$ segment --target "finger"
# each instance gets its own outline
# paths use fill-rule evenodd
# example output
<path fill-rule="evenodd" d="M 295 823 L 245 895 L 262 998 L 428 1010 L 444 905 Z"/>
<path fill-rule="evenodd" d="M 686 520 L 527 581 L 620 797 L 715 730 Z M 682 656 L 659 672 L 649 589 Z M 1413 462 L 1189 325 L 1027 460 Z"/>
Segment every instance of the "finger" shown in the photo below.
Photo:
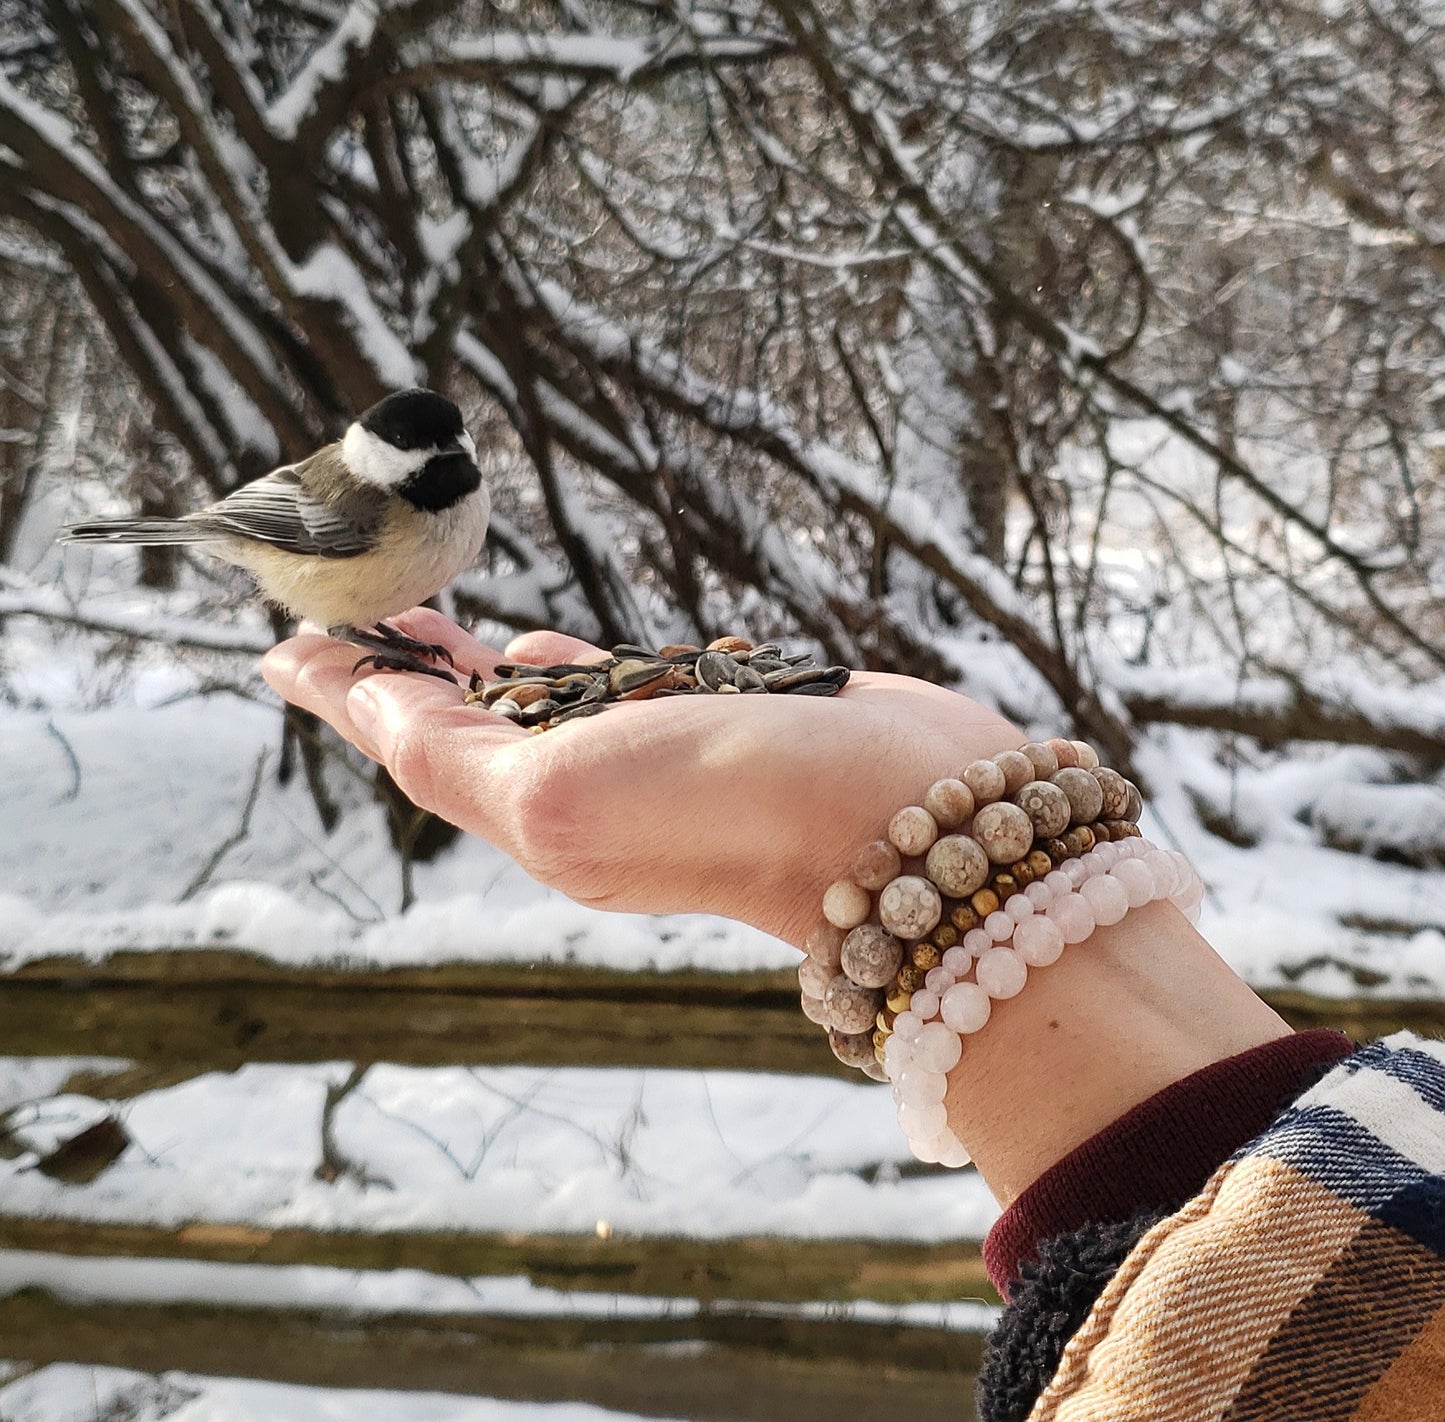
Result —
<path fill-rule="evenodd" d="M 605 659 L 609 653 L 594 645 L 559 632 L 547 630 L 539 630 L 522 634 L 511 641 L 505 649 L 505 655 L 512 660 L 542 666 L 566 663 L 589 663 Z"/>

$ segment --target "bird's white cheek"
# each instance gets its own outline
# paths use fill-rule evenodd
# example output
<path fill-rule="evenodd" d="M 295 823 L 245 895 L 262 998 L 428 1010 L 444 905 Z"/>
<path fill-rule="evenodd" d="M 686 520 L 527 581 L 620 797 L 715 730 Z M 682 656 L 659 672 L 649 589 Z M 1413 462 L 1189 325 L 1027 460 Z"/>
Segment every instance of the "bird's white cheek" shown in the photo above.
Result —
<path fill-rule="evenodd" d="M 384 489 L 397 489 L 421 469 L 431 456 L 432 450 L 402 451 L 371 434 L 359 424 L 353 424 L 347 431 L 342 443 L 342 454 L 353 476 L 361 482 Z"/>

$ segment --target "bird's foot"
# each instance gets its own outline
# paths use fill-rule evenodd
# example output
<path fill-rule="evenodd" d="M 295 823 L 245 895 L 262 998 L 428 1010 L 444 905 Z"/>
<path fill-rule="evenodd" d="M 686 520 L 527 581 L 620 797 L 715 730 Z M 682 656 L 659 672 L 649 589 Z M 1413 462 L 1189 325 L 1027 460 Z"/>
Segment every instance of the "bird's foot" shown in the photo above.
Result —
<path fill-rule="evenodd" d="M 361 657 L 353 667 L 353 674 L 368 666 L 381 670 L 408 671 L 437 677 L 455 685 L 457 680 L 452 673 L 433 664 L 437 661 L 444 661 L 449 669 L 455 664 L 447 649 L 439 645 L 423 642 L 383 623 L 378 623 L 374 632 L 348 627 L 332 629 L 331 634 L 368 650 L 368 655 Z"/>

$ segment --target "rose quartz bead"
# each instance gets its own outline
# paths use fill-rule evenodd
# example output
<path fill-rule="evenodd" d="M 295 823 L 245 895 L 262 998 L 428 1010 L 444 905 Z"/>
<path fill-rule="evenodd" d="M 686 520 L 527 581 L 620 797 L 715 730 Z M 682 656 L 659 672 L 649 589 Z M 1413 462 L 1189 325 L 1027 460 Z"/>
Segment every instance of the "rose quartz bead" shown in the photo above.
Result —
<path fill-rule="evenodd" d="M 942 901 L 938 890 L 932 882 L 920 876 L 904 875 L 892 880 L 879 897 L 879 916 L 884 927 L 901 938 L 912 941 L 922 938 L 936 926 L 942 914 Z"/>
<path fill-rule="evenodd" d="M 954 945 L 944 952 L 941 962 L 941 967 L 946 970 L 956 978 L 964 975 L 970 968 L 973 958 L 971 951 L 961 943 Z"/>
<path fill-rule="evenodd" d="M 1034 825 L 1027 814 L 1016 805 L 1002 800 L 984 806 L 974 817 L 971 828 L 972 837 L 981 845 L 991 861 L 997 864 L 1009 864 L 1029 854 L 1035 835 Z"/>
<path fill-rule="evenodd" d="M 1036 834 L 1045 838 L 1060 835 L 1069 825 L 1070 803 L 1066 794 L 1061 788 L 1046 780 L 1034 780 L 1025 784 L 1014 796 L 1014 801 L 1029 818 Z"/>
<path fill-rule="evenodd" d="M 1053 900 L 1055 896 L 1053 889 L 1044 881 L 1036 881 L 1023 890 L 1028 899 L 1033 905 L 1036 912 L 1042 912 Z"/>
<path fill-rule="evenodd" d="M 1111 872 L 1111 877 L 1124 888 L 1130 907 L 1137 908 L 1148 904 L 1154 897 L 1154 878 L 1148 867 L 1136 859 L 1125 858 L 1115 864 Z"/>
<path fill-rule="evenodd" d="M 962 1047 L 957 1033 L 940 1021 L 925 1024 L 912 1046 L 915 1061 L 926 1070 L 947 1073 L 957 1064 L 962 1054 Z"/>
<path fill-rule="evenodd" d="M 915 1158 L 924 1163 L 939 1163 L 944 1149 L 944 1145 L 934 1143 L 941 1138 L 936 1136 L 925 1139 L 908 1138 L 909 1148 Z"/>
<path fill-rule="evenodd" d="M 1003 942 L 1011 937 L 1015 926 L 1015 922 L 1012 917 L 1000 910 L 996 910 L 987 916 L 982 927 L 993 942 Z"/>
<path fill-rule="evenodd" d="M 942 1102 L 947 1090 L 946 1077 L 940 1073 L 926 1071 L 915 1066 L 906 1070 L 899 1079 L 897 1093 L 901 1102 L 917 1105 L 928 1105 Z"/>
<path fill-rule="evenodd" d="M 830 924 L 846 930 L 857 926 L 867 920 L 871 907 L 871 900 L 867 891 L 857 884 L 846 880 L 839 880 L 829 886 L 823 897 L 823 914 Z"/>
<path fill-rule="evenodd" d="M 880 890 L 901 871 L 901 860 L 897 849 L 885 839 L 880 839 L 865 846 L 859 853 L 852 869 L 852 879 L 862 887 L 871 891 Z"/>
<path fill-rule="evenodd" d="M 1071 824 L 1088 824 L 1098 819 L 1103 803 L 1102 791 L 1097 780 L 1088 771 L 1073 767 L 1063 767 L 1050 778 L 1050 782 L 1062 790 L 1069 800 Z"/>
<path fill-rule="evenodd" d="M 1077 894 L 1071 893 L 1058 899 L 1047 911 L 1047 917 L 1059 927 L 1066 944 L 1081 943 L 1094 931 L 1095 922 L 1091 907 Z"/>
<path fill-rule="evenodd" d="M 926 1139 L 936 1135 L 947 1124 L 947 1110 L 941 1102 L 913 1105 L 906 1102 L 899 1108 L 898 1116 L 899 1124 L 910 1139 Z"/>
<path fill-rule="evenodd" d="M 914 992 L 910 1000 L 910 1010 L 926 1023 L 936 1016 L 939 1008 L 939 995 L 924 988 Z"/>
<path fill-rule="evenodd" d="M 900 1041 L 895 1035 L 887 1040 L 885 1047 L 885 1055 L 884 1066 L 890 1080 L 896 1083 L 904 1071 L 914 1064 L 912 1043 Z"/>
<path fill-rule="evenodd" d="M 1120 845 L 1110 842 L 1105 842 L 1096 845 L 1090 857 L 1106 871 L 1110 871 L 1121 860 Z"/>
<path fill-rule="evenodd" d="M 944 893 L 957 898 L 967 897 L 983 886 L 990 872 L 989 857 L 982 846 L 971 836 L 952 834 L 939 838 L 928 852 L 925 867 L 926 876 Z"/>
<path fill-rule="evenodd" d="M 875 925 L 863 924 L 849 932 L 843 943 L 840 955 L 841 971 L 861 987 L 884 988 L 893 980 L 904 961 L 903 945 L 883 928 Z"/>
<path fill-rule="evenodd" d="M 813 926 L 805 940 L 805 950 L 808 956 L 830 965 L 836 973 L 845 932 L 824 919 Z"/>
<path fill-rule="evenodd" d="M 821 997 L 817 997 L 804 992 L 801 997 L 801 1005 L 804 1015 L 815 1024 L 826 1027 L 830 1024 L 826 1006 Z"/>
<path fill-rule="evenodd" d="M 938 1156 L 938 1162 L 948 1168 L 959 1169 L 971 1164 L 972 1158 L 962 1143 L 955 1138 L 951 1145 L 941 1151 Z"/>
<path fill-rule="evenodd" d="M 1005 784 L 1003 794 L 1011 798 L 1023 785 L 1035 779 L 1034 765 L 1020 750 L 1010 750 L 999 753 L 993 757 L 994 762 L 1004 774 Z"/>
<path fill-rule="evenodd" d="M 1052 738 L 1046 742 L 1047 747 L 1054 753 L 1060 769 L 1077 767 L 1078 763 L 1074 743 L 1064 738 Z"/>
<path fill-rule="evenodd" d="M 1150 870 L 1154 877 L 1156 898 L 1166 898 L 1172 895 L 1176 888 L 1178 876 L 1175 864 L 1167 852 L 1155 849 L 1146 853 L 1142 861 Z"/>
<path fill-rule="evenodd" d="M 958 983 L 943 995 L 940 1008 L 941 1021 L 955 1032 L 966 1034 L 978 1031 L 986 1024 L 991 1013 L 991 999 L 983 988 L 973 983 Z"/>
<path fill-rule="evenodd" d="M 1048 967 L 1060 957 L 1065 946 L 1063 935 L 1058 925 L 1046 916 L 1036 915 L 1018 926 L 1013 942 L 1013 949 L 1028 967 Z"/>
<path fill-rule="evenodd" d="M 798 977 L 800 988 L 805 995 L 816 998 L 821 998 L 837 975 L 837 970 L 820 961 L 810 958 L 804 958 L 798 969 Z"/>
<path fill-rule="evenodd" d="M 903 856 L 913 857 L 924 855 L 938 838 L 938 825 L 931 814 L 921 806 L 913 805 L 899 810 L 890 820 L 887 833 L 888 839 Z"/>
<path fill-rule="evenodd" d="M 925 987 L 928 991 L 940 995 L 955 983 L 957 976 L 941 964 L 929 970 L 925 976 Z"/>
<path fill-rule="evenodd" d="M 966 824 L 974 812 L 976 803 L 973 793 L 963 781 L 949 777 L 935 782 L 923 797 L 923 806 L 934 818 L 941 829 L 952 830 Z"/>
<path fill-rule="evenodd" d="M 893 1037 L 889 1040 L 894 1040 L 904 1043 L 910 1042 L 916 1038 L 923 1024 L 921 1020 L 909 1011 L 905 1011 L 896 1015 L 893 1026 Z"/>
<path fill-rule="evenodd" d="M 1017 995 L 1025 985 L 1027 974 L 1027 966 L 1014 950 L 1003 948 L 995 948 L 981 956 L 975 967 L 975 981 L 993 999 L 1006 999 Z"/>
<path fill-rule="evenodd" d="M 1022 753 L 1028 757 L 1034 765 L 1036 776 L 1041 779 L 1045 779 L 1059 769 L 1059 761 L 1047 744 L 1036 742 L 1030 742 L 1021 748 Z"/>
<path fill-rule="evenodd" d="M 1109 926 L 1119 922 L 1125 917 L 1129 908 L 1128 896 L 1124 886 L 1110 875 L 1105 874 L 1089 880 L 1081 886 L 1079 893 L 1093 912 L 1096 926 Z"/>
<path fill-rule="evenodd" d="M 978 805 L 983 806 L 998 800 L 1003 796 L 1006 783 L 1004 772 L 991 760 L 979 759 L 966 765 L 959 776 L 972 792 Z"/>
<path fill-rule="evenodd" d="M 1060 871 L 1070 883 L 1071 889 L 1075 889 L 1089 877 L 1089 866 L 1080 859 L 1073 859 L 1065 862 Z"/>
<path fill-rule="evenodd" d="M 1060 869 L 1055 869 L 1045 876 L 1043 882 L 1050 890 L 1056 899 L 1072 892 L 1074 887 L 1072 879 Z"/>
<path fill-rule="evenodd" d="M 1098 767 L 1100 763 L 1097 751 L 1087 742 L 1075 740 L 1070 742 L 1075 754 L 1075 765 L 1088 770 L 1092 770 Z"/>
<path fill-rule="evenodd" d="M 982 928 L 975 928 L 966 933 L 962 941 L 962 945 L 969 953 L 971 958 L 975 958 L 992 947 L 993 941 L 990 935 Z"/>
<path fill-rule="evenodd" d="M 1028 897 L 1026 892 L 1020 892 L 1010 896 L 1004 904 L 1003 911 L 1017 924 L 1034 915 L 1036 911 L 1034 902 Z"/>

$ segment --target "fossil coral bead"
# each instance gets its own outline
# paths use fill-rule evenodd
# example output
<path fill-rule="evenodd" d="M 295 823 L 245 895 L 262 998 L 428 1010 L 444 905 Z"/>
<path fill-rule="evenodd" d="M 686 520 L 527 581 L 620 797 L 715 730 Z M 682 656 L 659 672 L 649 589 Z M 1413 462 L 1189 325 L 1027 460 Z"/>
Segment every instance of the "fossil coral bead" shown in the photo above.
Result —
<path fill-rule="evenodd" d="M 1014 797 L 1014 802 L 1029 818 L 1035 835 L 1046 839 L 1059 835 L 1068 827 L 1070 815 L 1070 803 L 1065 790 L 1045 780 L 1034 780 L 1025 784 Z"/>
<path fill-rule="evenodd" d="M 834 1028 L 843 1033 L 860 1033 L 872 1030 L 878 1011 L 884 1003 L 883 994 L 877 990 L 861 987 L 840 973 L 829 986 L 824 996 L 830 1024 Z"/>
<path fill-rule="evenodd" d="M 952 830 L 964 825 L 974 813 L 976 806 L 974 794 L 962 780 L 944 777 L 933 784 L 923 798 L 923 806 L 932 816 L 942 830 Z"/>
<path fill-rule="evenodd" d="M 824 917 L 835 927 L 847 930 L 857 926 L 866 920 L 872 907 L 868 892 L 857 884 L 847 880 L 839 880 L 830 885 L 824 894 L 823 905 Z"/>
<path fill-rule="evenodd" d="M 1033 762 L 1019 750 L 1010 750 L 999 753 L 993 757 L 994 762 L 1005 775 L 1004 797 L 1014 796 L 1022 786 L 1035 778 Z"/>
<path fill-rule="evenodd" d="M 916 875 L 901 875 L 885 887 L 879 898 L 879 915 L 884 927 L 904 940 L 914 940 L 924 937 L 939 921 L 942 911 L 941 897 L 936 886 L 927 879 Z"/>
<path fill-rule="evenodd" d="M 878 891 L 901 871 L 901 860 L 898 850 L 885 838 L 867 844 L 859 853 L 854 863 L 851 876 L 853 881 L 866 890 Z"/>
<path fill-rule="evenodd" d="M 1036 776 L 1041 779 L 1045 779 L 1060 769 L 1057 757 L 1047 744 L 1036 742 L 1030 742 L 1021 747 L 1021 752 L 1030 759 L 1034 766 Z"/>
<path fill-rule="evenodd" d="M 1069 800 L 1071 822 L 1076 825 L 1089 823 L 1099 817 L 1103 801 L 1103 793 L 1098 781 L 1090 772 L 1077 768 L 1062 768 L 1050 778 L 1051 783 L 1063 791 Z"/>
<path fill-rule="evenodd" d="M 961 773 L 960 778 L 972 792 L 978 805 L 984 805 L 999 800 L 1004 794 L 1006 782 L 1005 774 L 992 760 L 980 759 L 968 764 Z"/>
<path fill-rule="evenodd" d="M 1018 806 L 1008 802 L 1000 801 L 986 806 L 975 815 L 971 829 L 972 837 L 980 843 L 991 861 L 997 864 L 1007 864 L 1028 853 L 1035 836 L 1034 826 L 1029 816 Z"/>
<path fill-rule="evenodd" d="M 990 872 L 989 856 L 978 841 L 967 835 L 950 835 L 940 838 L 929 850 L 925 865 L 927 876 L 944 893 L 956 898 L 966 897 L 984 885 Z"/>
<path fill-rule="evenodd" d="M 888 839 L 901 855 L 913 857 L 924 855 L 938 837 L 938 824 L 930 813 L 921 806 L 906 806 L 893 816 L 888 825 Z"/>
<path fill-rule="evenodd" d="M 856 984 L 868 988 L 883 988 L 892 982 L 904 960 L 903 945 L 882 927 L 864 924 L 853 929 L 844 941 L 841 951 L 841 965 L 843 973 Z"/>
<path fill-rule="evenodd" d="M 1098 783 L 1102 793 L 1102 807 L 1100 817 L 1106 820 L 1114 820 L 1122 818 L 1128 797 L 1127 792 L 1128 782 L 1117 771 L 1104 767 L 1097 767 L 1090 772 Z"/>

